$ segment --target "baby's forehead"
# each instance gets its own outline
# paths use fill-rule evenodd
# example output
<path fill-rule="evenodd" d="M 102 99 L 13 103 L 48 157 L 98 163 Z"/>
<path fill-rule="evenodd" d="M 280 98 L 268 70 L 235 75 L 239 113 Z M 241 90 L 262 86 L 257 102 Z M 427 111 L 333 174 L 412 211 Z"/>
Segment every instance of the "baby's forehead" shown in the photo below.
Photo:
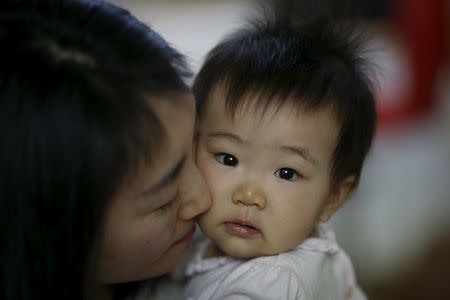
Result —
<path fill-rule="evenodd" d="M 272 93 L 268 93 L 263 90 L 259 90 L 256 88 L 251 89 L 239 95 L 231 95 L 225 91 L 223 85 L 218 85 L 212 91 L 207 101 L 206 106 L 210 108 L 205 111 L 206 112 L 213 110 L 218 111 L 224 114 L 232 120 L 250 117 L 265 119 L 280 115 L 301 120 L 306 115 L 315 115 L 323 113 L 328 113 L 330 118 L 338 121 L 336 110 L 331 104 L 314 105 L 310 100 L 298 95 L 288 95 Z"/>
<path fill-rule="evenodd" d="M 199 135 L 211 139 L 211 145 L 228 145 L 227 143 L 238 145 L 236 149 L 248 149 L 245 151 L 256 151 L 260 153 L 278 153 L 279 149 L 286 148 L 294 149 L 302 148 L 309 149 L 308 152 L 314 153 L 315 161 L 319 161 L 327 165 L 339 138 L 340 129 L 335 120 L 334 113 L 329 107 L 318 110 L 295 109 L 292 104 L 286 103 L 280 106 L 268 106 L 266 110 L 259 106 L 247 106 L 236 110 L 234 114 L 227 113 L 224 108 L 224 99 L 215 99 L 213 105 L 205 111 L 204 117 L 198 128 Z"/>

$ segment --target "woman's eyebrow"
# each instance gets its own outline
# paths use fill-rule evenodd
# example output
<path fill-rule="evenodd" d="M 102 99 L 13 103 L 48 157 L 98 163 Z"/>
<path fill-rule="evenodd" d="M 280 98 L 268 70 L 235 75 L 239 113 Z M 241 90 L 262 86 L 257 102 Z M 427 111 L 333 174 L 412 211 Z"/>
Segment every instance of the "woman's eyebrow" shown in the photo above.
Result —
<path fill-rule="evenodd" d="M 154 185 L 143 192 L 142 195 L 145 195 L 154 194 L 161 190 L 167 186 L 168 186 L 178 178 L 180 174 L 186 160 L 186 156 L 183 156 L 162 178 Z"/>

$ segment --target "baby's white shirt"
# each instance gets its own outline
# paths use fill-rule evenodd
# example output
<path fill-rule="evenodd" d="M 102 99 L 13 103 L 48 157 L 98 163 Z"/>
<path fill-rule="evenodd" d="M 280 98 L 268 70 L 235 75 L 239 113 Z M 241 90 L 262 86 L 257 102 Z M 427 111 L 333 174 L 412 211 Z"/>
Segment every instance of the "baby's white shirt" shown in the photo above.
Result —
<path fill-rule="evenodd" d="M 202 258 L 209 241 L 202 243 L 187 266 L 186 274 L 190 279 L 184 291 L 183 299 L 208 300 L 230 299 L 243 300 L 253 299 L 258 300 L 291 299 L 314 300 L 363 300 L 367 298 L 356 283 L 353 267 L 348 256 L 337 244 L 333 232 L 326 230 L 324 226 L 318 226 L 318 237 L 308 238 L 293 250 L 276 255 L 259 257 L 245 261 L 228 257 Z"/>

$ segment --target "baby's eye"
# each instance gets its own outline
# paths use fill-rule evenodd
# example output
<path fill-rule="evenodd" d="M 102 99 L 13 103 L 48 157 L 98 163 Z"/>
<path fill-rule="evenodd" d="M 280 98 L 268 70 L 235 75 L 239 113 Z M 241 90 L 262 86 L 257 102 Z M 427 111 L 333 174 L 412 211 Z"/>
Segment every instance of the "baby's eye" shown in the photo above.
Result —
<path fill-rule="evenodd" d="M 238 160 L 232 155 L 225 153 L 221 153 L 216 155 L 215 156 L 217 161 L 222 164 L 224 165 L 231 166 L 235 166 L 238 164 Z"/>
<path fill-rule="evenodd" d="M 292 181 L 297 180 L 300 176 L 300 174 L 294 170 L 290 168 L 280 168 L 273 174 L 276 176 L 284 180 Z"/>

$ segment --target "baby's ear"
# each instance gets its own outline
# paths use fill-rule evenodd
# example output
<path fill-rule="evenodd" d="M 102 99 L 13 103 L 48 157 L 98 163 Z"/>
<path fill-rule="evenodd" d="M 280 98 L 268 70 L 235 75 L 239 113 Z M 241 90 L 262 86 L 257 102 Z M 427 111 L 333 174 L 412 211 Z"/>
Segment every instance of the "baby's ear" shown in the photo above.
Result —
<path fill-rule="evenodd" d="M 319 218 L 321 222 L 327 222 L 331 217 L 335 213 L 348 197 L 354 189 L 356 182 L 356 177 L 352 175 L 345 178 L 332 190 L 328 201 L 325 205 Z"/>

